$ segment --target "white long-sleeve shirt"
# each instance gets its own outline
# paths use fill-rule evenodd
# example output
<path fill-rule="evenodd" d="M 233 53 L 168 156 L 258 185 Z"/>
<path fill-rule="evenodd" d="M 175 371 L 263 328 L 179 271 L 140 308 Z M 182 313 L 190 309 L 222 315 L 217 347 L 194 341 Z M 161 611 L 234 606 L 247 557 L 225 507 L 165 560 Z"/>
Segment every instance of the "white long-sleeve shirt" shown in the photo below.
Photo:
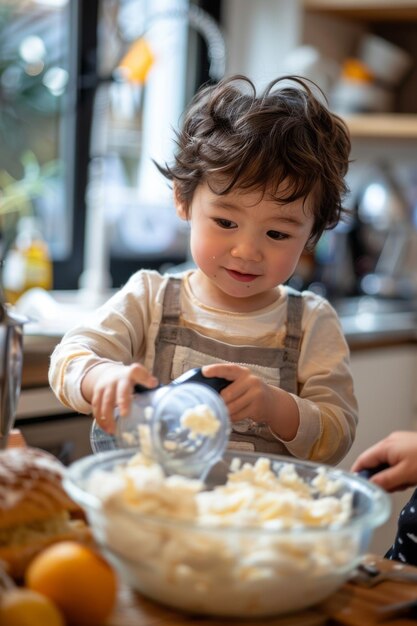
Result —
<path fill-rule="evenodd" d="M 357 422 L 357 408 L 349 362 L 349 350 L 336 313 L 326 299 L 305 290 L 303 297 L 302 335 L 298 367 L 299 395 L 292 395 L 299 409 L 300 423 L 294 440 L 285 441 L 285 446 L 294 456 L 332 464 L 338 463 L 346 454 L 353 443 Z M 124 287 L 119 291 L 86 322 L 67 332 L 52 354 L 49 375 L 51 387 L 62 403 L 81 413 L 91 413 L 91 406 L 82 395 L 81 386 L 83 378 L 89 369 L 104 361 L 113 361 L 128 364 L 141 361 L 148 370 L 152 370 L 155 354 L 155 341 L 161 320 L 163 299 L 167 278 L 154 271 L 142 270 L 133 275 Z M 191 291 L 188 271 L 184 276 L 181 292 L 181 323 L 206 336 L 235 345 L 282 347 L 286 331 L 287 295 L 285 287 L 280 287 L 280 297 L 272 304 L 260 310 L 247 313 L 228 312 L 204 305 L 195 298 Z"/>

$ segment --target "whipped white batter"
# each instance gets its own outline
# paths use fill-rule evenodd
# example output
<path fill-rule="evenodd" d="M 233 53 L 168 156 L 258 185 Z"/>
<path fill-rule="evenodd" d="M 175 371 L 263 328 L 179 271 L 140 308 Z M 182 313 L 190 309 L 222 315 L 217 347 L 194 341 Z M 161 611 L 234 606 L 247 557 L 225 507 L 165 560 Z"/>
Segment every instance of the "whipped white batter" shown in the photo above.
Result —
<path fill-rule="evenodd" d="M 190 430 L 190 438 L 196 438 L 200 436 L 214 437 L 220 428 L 220 423 L 217 417 L 210 407 L 206 404 L 200 404 L 184 411 L 180 419 L 181 426 Z"/>

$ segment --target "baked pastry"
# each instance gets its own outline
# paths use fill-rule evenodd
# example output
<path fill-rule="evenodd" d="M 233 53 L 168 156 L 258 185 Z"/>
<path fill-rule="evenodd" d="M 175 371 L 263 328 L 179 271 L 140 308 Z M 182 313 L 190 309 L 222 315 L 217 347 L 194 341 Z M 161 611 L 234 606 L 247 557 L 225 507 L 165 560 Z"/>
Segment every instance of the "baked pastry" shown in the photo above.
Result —
<path fill-rule="evenodd" d="M 92 543 L 92 535 L 81 514 L 79 506 L 70 499 L 63 487 L 62 480 L 65 470 L 64 465 L 53 455 L 40 449 L 28 447 L 6 449 L 0 452 L 0 560 L 5 563 L 8 573 L 15 578 L 21 578 L 30 560 L 47 545 L 59 541 L 69 539 Z"/>

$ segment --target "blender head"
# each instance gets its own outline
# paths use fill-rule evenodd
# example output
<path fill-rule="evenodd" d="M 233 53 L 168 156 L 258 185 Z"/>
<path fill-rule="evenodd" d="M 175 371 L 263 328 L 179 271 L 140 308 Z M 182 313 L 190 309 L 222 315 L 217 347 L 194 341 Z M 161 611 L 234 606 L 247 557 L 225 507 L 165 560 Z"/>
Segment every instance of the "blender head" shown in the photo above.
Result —
<path fill-rule="evenodd" d="M 115 412 L 116 430 L 114 435 L 105 433 L 94 420 L 90 438 L 93 451 L 98 452 L 111 449 L 134 448 L 160 464 L 167 474 L 179 474 L 201 478 L 221 458 L 227 446 L 230 432 L 229 415 L 226 406 L 219 393 L 230 382 L 219 378 L 207 378 L 202 375 L 200 368 L 194 368 L 168 385 L 152 389 L 137 385 L 130 412 L 125 418 Z"/>
<path fill-rule="evenodd" d="M 150 422 L 150 432 L 152 456 L 164 469 L 167 474 L 175 473 L 190 476 L 201 477 L 210 469 L 213 464 L 221 458 L 227 446 L 230 432 L 230 426 L 229 417 L 226 406 L 219 394 L 205 384 L 189 382 L 173 388 L 166 392 L 156 405 L 155 412 Z"/>

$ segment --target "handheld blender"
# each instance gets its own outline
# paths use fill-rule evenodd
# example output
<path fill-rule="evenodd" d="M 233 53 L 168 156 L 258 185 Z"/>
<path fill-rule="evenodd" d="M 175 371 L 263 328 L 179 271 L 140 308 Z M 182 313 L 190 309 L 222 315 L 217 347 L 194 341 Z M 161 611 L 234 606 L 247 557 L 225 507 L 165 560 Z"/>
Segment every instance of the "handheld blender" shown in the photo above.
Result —
<path fill-rule="evenodd" d="M 134 448 L 149 452 L 153 459 L 161 465 L 167 474 L 175 473 L 195 477 L 201 477 L 221 458 L 227 446 L 230 430 L 230 424 L 228 412 L 219 392 L 231 382 L 221 378 L 203 376 L 200 367 L 188 371 L 169 384 L 152 389 L 139 385 L 135 386 L 130 414 L 123 418 L 115 411 L 116 430 L 114 435 L 104 432 L 94 419 L 90 437 L 91 445 L 94 452 L 123 448 Z M 210 414 L 216 427 L 212 432 L 194 431 L 183 419 L 186 412 L 203 409 Z"/>

